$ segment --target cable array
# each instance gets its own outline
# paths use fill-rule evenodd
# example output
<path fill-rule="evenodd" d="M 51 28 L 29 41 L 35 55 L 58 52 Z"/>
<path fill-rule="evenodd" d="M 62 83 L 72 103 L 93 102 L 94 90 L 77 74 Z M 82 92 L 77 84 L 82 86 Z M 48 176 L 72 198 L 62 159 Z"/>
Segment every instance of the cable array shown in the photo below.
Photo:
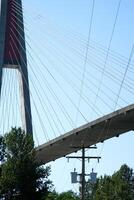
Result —
<path fill-rule="evenodd" d="M 22 60 L 24 65 L 28 67 L 32 115 L 34 130 L 34 136 L 36 145 L 44 143 L 61 135 L 70 130 L 110 112 L 132 103 L 132 98 L 126 99 L 124 94 L 129 94 L 131 98 L 134 96 L 133 88 L 134 78 L 133 79 L 134 68 L 133 53 L 131 53 L 129 60 L 127 58 L 111 49 L 111 45 L 116 26 L 121 4 L 121 0 L 120 0 L 118 4 L 114 23 L 108 47 L 91 40 L 91 36 L 93 20 L 95 5 L 95 1 L 93 0 L 91 16 L 89 28 L 88 39 L 79 33 L 75 33 L 72 31 L 60 27 L 48 19 L 44 16 L 37 13 L 34 19 L 30 11 L 23 7 L 24 15 L 25 35 L 27 62 L 26 64 L 15 42 L 16 40 L 20 46 L 21 46 L 20 40 L 16 36 L 16 31 L 20 39 L 24 40 L 22 33 L 21 26 L 20 16 L 22 16 L 22 11 L 20 5 L 14 0 L 12 4 L 12 21 L 10 29 L 11 33 L 10 38 L 10 46 L 19 66 L 20 64 L 16 54 L 17 52 Z M 4 69 L 2 89 L 2 96 L 0 104 L 1 114 L 1 125 L 0 129 L 3 134 L 9 130 L 13 126 L 21 126 L 21 117 L 18 78 L 18 72 L 14 69 Z M 10 53 L 10 58 L 13 64 L 13 59 Z M 28 11 L 28 16 L 24 13 Z M 25 49 L 22 48 L 25 54 Z M 13 50 L 15 46 L 16 51 Z M 36 26 L 40 27 L 35 29 Z"/>

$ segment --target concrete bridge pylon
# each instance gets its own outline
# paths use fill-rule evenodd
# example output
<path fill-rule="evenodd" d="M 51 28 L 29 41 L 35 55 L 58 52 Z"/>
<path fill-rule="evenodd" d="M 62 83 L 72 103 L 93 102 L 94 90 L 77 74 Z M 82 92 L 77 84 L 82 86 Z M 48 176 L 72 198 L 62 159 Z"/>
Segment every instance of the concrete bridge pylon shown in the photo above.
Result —
<path fill-rule="evenodd" d="M 24 27 L 23 16 L 22 1 L 20 0 L 0 0 L 0 99 L 1 97 L 1 91 L 3 79 L 3 69 L 5 68 L 10 69 L 8 70 L 14 69 L 18 70 L 19 74 L 18 80 L 19 80 L 20 101 L 21 109 L 22 128 L 26 133 L 31 134 L 33 133 L 32 124 L 31 108 L 30 99 L 30 95 L 29 84 L 28 75 L 27 62 L 26 49 L 25 38 Z"/>

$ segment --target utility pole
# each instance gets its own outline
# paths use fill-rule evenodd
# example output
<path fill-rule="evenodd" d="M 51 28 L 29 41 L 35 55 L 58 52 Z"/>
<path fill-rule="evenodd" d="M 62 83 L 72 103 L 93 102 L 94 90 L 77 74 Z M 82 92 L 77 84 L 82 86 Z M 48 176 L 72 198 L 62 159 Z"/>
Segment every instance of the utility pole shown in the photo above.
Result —
<path fill-rule="evenodd" d="M 85 149 L 86 148 L 82 147 L 82 171 L 81 178 L 82 176 L 81 185 L 82 188 L 81 193 L 81 199 L 84 200 L 85 194 Z"/>
<path fill-rule="evenodd" d="M 81 192 L 81 200 L 85 200 L 85 186 L 86 182 L 85 177 L 90 175 L 91 174 L 86 174 L 85 171 L 85 162 L 87 158 L 89 162 L 90 159 L 97 159 L 99 163 L 99 159 L 101 159 L 101 157 L 97 156 L 98 157 L 94 156 L 86 156 L 85 153 L 85 149 L 97 149 L 97 148 L 96 146 L 90 147 L 85 147 L 84 145 L 81 147 L 73 147 L 71 148 L 82 149 L 82 155 L 80 156 L 69 156 L 65 157 L 69 160 L 70 159 L 81 159 L 82 163 L 82 165 L 81 174 L 77 174 L 75 171 L 75 176 L 80 175 Z M 76 181 L 76 176 L 75 179 Z M 73 182 L 76 183 L 78 182 Z"/>

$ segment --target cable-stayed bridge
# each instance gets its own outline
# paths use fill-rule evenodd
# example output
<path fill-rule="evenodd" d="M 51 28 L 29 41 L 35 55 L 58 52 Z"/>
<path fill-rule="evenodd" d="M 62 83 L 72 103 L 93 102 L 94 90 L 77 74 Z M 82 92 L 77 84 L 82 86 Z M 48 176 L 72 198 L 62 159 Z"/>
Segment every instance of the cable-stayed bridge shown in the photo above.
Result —
<path fill-rule="evenodd" d="M 75 151 L 80 150 L 83 146 L 86 147 L 94 145 L 100 142 L 104 142 L 104 141 L 113 137 L 119 137 L 119 135 L 129 131 L 133 131 L 134 129 L 134 104 L 133 104 L 129 106 L 121 109 L 103 117 L 91 122 L 84 125 L 65 134 L 47 143 L 42 145 L 37 148 L 37 152 L 38 160 L 44 164 L 48 162 L 53 161 L 59 158 L 66 156 L 66 155 L 74 152 Z"/>
<path fill-rule="evenodd" d="M 118 17 L 121 11 L 121 1 L 117 1 L 117 6 L 113 13 L 114 19 L 107 48 L 106 46 L 91 40 L 93 25 L 95 4 L 91 4 L 91 16 L 89 26 L 88 39 L 79 34 L 67 31 L 62 32 L 58 26 L 54 25 L 36 11 L 33 11 L 34 15 L 31 15 L 32 11 L 26 7 L 27 2 L 19 0 L 1 0 L 1 9 L 0 50 L 0 81 L 1 97 L 0 112 L 1 124 L 0 129 L 2 134 L 6 133 L 13 126 L 20 126 L 29 133 L 32 133 L 37 147 L 37 156 L 43 164 L 61 157 L 80 149 L 72 148 L 79 146 L 89 146 L 129 131 L 134 129 L 133 82 L 134 65 L 133 58 L 133 46 L 130 52 L 126 57 L 112 50 L 111 48 L 118 21 Z M 21 6 L 24 2 L 24 7 Z M 28 13 L 26 16 L 25 11 Z"/>

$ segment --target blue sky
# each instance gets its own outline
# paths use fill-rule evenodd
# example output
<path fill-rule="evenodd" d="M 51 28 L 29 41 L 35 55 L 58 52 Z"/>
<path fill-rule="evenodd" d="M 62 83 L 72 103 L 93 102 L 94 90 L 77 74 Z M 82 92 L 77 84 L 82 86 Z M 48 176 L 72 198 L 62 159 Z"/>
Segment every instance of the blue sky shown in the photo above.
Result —
<path fill-rule="evenodd" d="M 28 62 L 31 94 L 32 110 L 34 129 L 34 136 L 36 145 L 41 144 L 87 122 L 80 115 L 77 109 L 81 84 L 88 35 L 93 1 L 89 0 L 23 0 L 24 10 L 24 16 L 26 33 Z M 131 0 L 122 0 L 110 48 L 110 55 L 106 64 L 106 69 L 107 73 L 104 75 L 100 91 L 96 103 L 94 103 L 101 78 L 102 72 L 100 71 L 104 65 L 105 60 L 115 18 L 119 0 L 114 0 L 110 1 L 104 0 L 95 0 L 94 12 L 90 40 L 90 47 L 88 53 L 88 61 L 86 65 L 86 72 L 83 89 L 83 98 L 80 104 L 80 110 L 88 121 L 90 121 L 113 111 L 124 72 L 126 68 L 132 47 L 134 43 L 134 2 Z M 87 173 L 90 173 L 93 167 L 99 176 L 103 174 L 111 174 L 120 168 L 121 164 L 125 163 L 134 168 L 134 163 L 132 153 L 134 151 L 133 140 L 134 140 L 133 131 L 116 138 L 107 141 L 103 144 L 98 144 L 98 150 L 87 152 L 87 155 L 100 155 L 102 158 L 100 163 L 92 162 L 86 164 Z M 81 161 L 73 160 L 68 163 L 65 157 L 56 161 L 51 163 L 52 169 L 51 178 L 55 186 L 56 191 L 60 192 L 72 189 L 78 192 L 78 185 L 72 185 L 70 182 L 70 173 L 75 167 L 80 174 L 81 166 Z M 119 98 L 117 108 L 120 108 L 129 104 L 133 103 L 134 96 L 133 89 L 134 74 L 133 58 L 126 76 Z M 56 83 L 49 72 L 54 76 L 60 86 L 60 88 Z M 76 107 L 70 102 L 69 97 L 73 101 Z M 61 104 L 63 111 L 58 105 Z M 73 88 L 77 88 L 77 93 Z M 58 100 L 59 104 L 56 102 L 56 97 Z M 89 106 L 94 106 L 94 110 Z M 54 99 L 54 91 L 56 96 Z M 13 101 L 17 102 L 17 98 Z M 111 106 L 106 106 L 106 103 Z M 44 134 L 42 129 L 45 129 Z M 63 127 L 59 123 L 61 122 Z"/>
<path fill-rule="evenodd" d="M 43 31 L 45 36 L 45 30 L 48 31 L 48 37 L 46 39 L 38 35 L 38 39 L 39 47 L 42 43 L 44 49 L 47 46 L 48 50 L 53 52 L 50 56 L 53 60 L 53 64 L 56 66 L 60 65 L 58 62 L 59 57 L 52 51 L 51 46 L 47 45 L 47 42 L 52 41 L 56 48 L 61 48 L 64 53 L 70 56 L 72 60 L 81 65 L 81 72 L 83 69 L 83 60 L 76 56 L 71 50 L 67 49 L 66 43 L 62 45 L 54 40 L 61 38 L 60 37 L 60 33 L 64 35 L 64 41 L 69 41 L 65 38 L 71 33 L 71 41 L 74 48 L 78 48 L 85 56 L 85 52 L 79 41 L 77 45 L 77 38 L 81 40 L 84 38 L 86 43 L 87 40 L 91 15 L 92 5 L 93 1 L 87 0 L 45 0 L 39 0 L 35 2 L 29 0 L 25 3 L 31 8 L 31 16 L 34 9 L 38 19 L 38 14 L 44 17 L 40 19 L 45 21 L 45 23 L 38 21 L 39 29 Z M 116 138 L 107 141 L 103 144 L 99 144 L 97 152 L 95 151 L 87 152 L 88 155 L 100 155 L 103 157 L 98 165 L 94 161 L 86 164 L 87 174 L 91 171 L 92 167 L 94 167 L 99 176 L 103 174 L 112 174 L 116 170 L 118 170 L 123 163 L 127 163 L 130 167 L 134 167 L 134 163 L 132 153 L 134 151 L 133 142 L 134 137 L 132 132 Z M 133 34 L 134 36 L 134 20 L 133 22 L 134 14 L 133 10 L 134 8 L 134 2 L 131 0 L 122 0 L 119 13 L 112 40 L 110 49 L 126 57 L 127 61 L 134 41 Z M 90 39 L 108 48 L 112 30 L 119 1 L 117 0 L 108 1 L 104 0 L 96 0 L 95 3 L 93 21 Z M 78 192 L 78 185 L 71 185 L 70 180 L 70 173 L 75 167 L 80 174 L 81 166 L 81 161 L 73 160 L 68 163 L 66 159 L 64 158 L 51 163 L 52 169 L 52 173 L 51 177 L 54 183 L 56 190 L 60 192 L 71 189 Z M 121 94 L 124 99 L 128 101 L 128 104 L 133 102 L 133 96 L 123 90 Z M 118 93 L 119 87 L 104 76 L 104 83 L 108 84 L 114 90 Z M 64 82 L 65 81 L 59 79 L 68 92 L 69 89 L 73 99 L 75 96 L 73 93 Z M 67 108 L 73 111 L 73 109 L 64 97 L 62 100 Z M 85 111 L 88 107 L 83 103 L 81 103 L 82 111 L 88 118 Z M 101 109 L 104 114 L 106 112 L 105 108 L 98 100 L 98 105 Z M 122 71 L 121 64 L 118 64 L 114 66 L 117 70 Z M 59 78 L 51 68 L 51 65 L 48 60 L 48 66 L 52 71 L 53 74 Z M 110 65 L 110 71 L 113 64 L 108 62 L 107 67 Z M 85 123 L 80 119 L 78 125 Z M 128 73 L 129 76 L 133 79 L 132 73 Z M 88 64 L 86 69 L 92 70 Z M 58 90 L 55 85 L 54 87 L 59 96 Z M 65 72 L 65 68 L 62 64 L 63 73 Z M 62 120 L 65 127 L 66 127 L 66 121 Z M 121 102 L 120 102 L 121 106 L 126 106 Z M 45 49 L 42 57 L 45 56 Z M 75 117 L 72 113 L 72 118 L 76 118 Z M 113 73 L 116 75 L 116 69 Z M 72 75 L 66 74 L 67 77 Z M 32 36 L 30 37 L 36 38 L 36 36 Z M 94 58 L 98 55 L 94 54 Z M 32 27 L 32 30 L 37 27 L 33 27 Z M 27 19 L 28 17 L 28 10 L 27 12 Z M 89 53 L 89 60 L 90 58 L 90 51 Z M 76 104 L 79 103 L 77 99 Z M 94 70 L 91 72 L 96 73 Z M 95 75 L 99 77 L 99 75 L 95 74 Z M 73 76 L 72 79 L 76 79 Z M 105 96 L 101 97 L 105 99 Z M 94 116 L 95 119 L 98 116 Z M 68 131 L 71 128 L 67 128 Z M 51 27 L 51 22 L 52 24 L 52 30 Z M 104 87 L 104 91 L 107 92 L 105 89 Z M 35 21 L 37 20 L 35 16 Z M 76 35 L 78 35 L 76 39 Z M 104 63 L 105 57 L 103 61 Z M 31 24 L 32 26 L 32 19 Z"/>
<path fill-rule="evenodd" d="M 38 6 L 38 7 L 44 14 L 44 15 L 49 17 L 49 19 L 55 20 L 58 24 L 62 26 L 69 27 L 73 30 L 80 33 L 85 35 L 85 37 L 88 33 L 89 24 L 92 5 L 92 1 L 88 0 L 80 1 L 82 0 L 67 0 L 69 1 L 60 0 L 40 1 L 32 3 L 34 7 Z M 115 0 L 111 1 L 100 0 L 102 1 L 95 1 L 95 8 L 94 15 L 92 32 L 91 36 L 92 40 L 96 40 L 101 43 L 108 44 L 113 25 L 116 12 L 119 1 Z M 125 0 L 121 2 L 121 6 L 115 33 L 115 36 L 112 44 L 114 48 L 114 50 L 118 50 L 120 48 L 122 41 L 121 39 L 123 38 L 125 44 L 129 45 L 128 48 L 131 48 L 132 42 L 132 37 L 133 33 L 132 28 L 134 24 L 133 20 L 133 10 L 134 4 L 132 0 L 126 1 L 128 0 Z M 117 42 L 117 40 L 119 45 L 115 48 L 113 44 Z M 129 34 L 129 42 L 127 39 Z M 125 53 L 123 52 L 118 51 L 121 53 Z"/>

